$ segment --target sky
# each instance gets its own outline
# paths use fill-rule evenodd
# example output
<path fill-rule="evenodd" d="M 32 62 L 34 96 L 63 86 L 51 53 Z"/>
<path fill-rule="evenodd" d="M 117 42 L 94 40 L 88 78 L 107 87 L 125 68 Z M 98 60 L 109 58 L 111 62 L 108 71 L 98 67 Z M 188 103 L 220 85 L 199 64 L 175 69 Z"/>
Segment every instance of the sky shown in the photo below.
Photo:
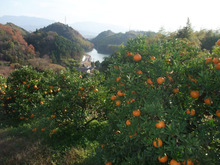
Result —
<path fill-rule="evenodd" d="M 156 32 L 163 28 L 166 31 L 174 31 L 185 26 L 188 18 L 189 18 L 194 30 L 209 29 L 216 30 L 220 30 L 220 19 L 219 14 L 220 8 L 220 0 L 0 0 L 0 17 L 5 15 L 22 16 L 31 16 L 49 19 L 64 23 L 71 24 L 77 22 L 90 22 L 105 23 L 122 26 L 131 30 L 144 30 L 146 31 L 151 30 Z"/>

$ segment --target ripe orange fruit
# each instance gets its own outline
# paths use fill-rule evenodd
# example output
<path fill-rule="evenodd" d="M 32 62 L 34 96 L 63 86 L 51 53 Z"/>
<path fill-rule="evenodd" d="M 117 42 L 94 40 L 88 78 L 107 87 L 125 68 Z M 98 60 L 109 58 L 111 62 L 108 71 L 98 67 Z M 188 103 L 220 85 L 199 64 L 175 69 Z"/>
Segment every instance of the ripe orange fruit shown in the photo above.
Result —
<path fill-rule="evenodd" d="M 118 100 L 116 102 L 116 106 L 120 106 L 121 102 L 122 101 Z"/>
<path fill-rule="evenodd" d="M 153 143 L 154 147 L 161 147 L 163 143 L 161 139 L 159 138 L 157 138 Z"/>
<path fill-rule="evenodd" d="M 220 70 L 220 64 L 219 62 L 216 66 L 216 69 L 219 70 Z"/>
<path fill-rule="evenodd" d="M 118 97 L 115 96 L 111 96 L 111 100 L 113 101 Z"/>
<path fill-rule="evenodd" d="M 98 89 L 94 89 L 94 93 L 98 92 Z"/>
<path fill-rule="evenodd" d="M 132 112 L 133 116 L 137 116 L 136 117 L 140 116 L 141 113 L 139 109 L 138 109 L 136 110 L 135 110 Z"/>
<path fill-rule="evenodd" d="M 219 59 L 220 58 L 213 58 L 212 62 L 216 64 L 218 64 L 220 62 Z"/>
<path fill-rule="evenodd" d="M 22 84 L 26 84 L 25 80 L 24 82 L 23 80 Z"/>
<path fill-rule="evenodd" d="M 136 91 L 131 91 L 132 94 L 137 94 Z"/>
<path fill-rule="evenodd" d="M 81 80 L 83 78 L 81 74 L 79 77 Z"/>
<path fill-rule="evenodd" d="M 55 133 L 56 131 L 56 129 L 54 129 L 53 128 L 52 133 Z"/>
<path fill-rule="evenodd" d="M 152 60 L 156 60 L 157 59 L 153 56 L 152 55 L 150 59 Z"/>
<path fill-rule="evenodd" d="M 178 88 L 174 88 L 173 91 L 173 93 L 179 93 L 179 89 Z"/>
<path fill-rule="evenodd" d="M 205 63 L 211 63 L 212 61 L 212 57 L 208 58 L 207 57 Z"/>
<path fill-rule="evenodd" d="M 125 124 L 126 122 L 126 126 L 127 126 L 131 125 L 131 121 L 130 120 L 126 120 Z"/>
<path fill-rule="evenodd" d="M 160 128 L 165 127 L 165 125 L 164 121 L 160 120 L 159 119 L 158 123 L 155 124 L 156 128 Z"/>
<path fill-rule="evenodd" d="M 51 86 L 48 88 L 52 89 L 55 87 Z"/>
<path fill-rule="evenodd" d="M 195 109 L 191 109 L 191 111 L 190 115 L 194 116 L 196 113 Z"/>
<path fill-rule="evenodd" d="M 188 110 L 190 109 L 187 109 L 186 114 L 189 114 L 193 116 L 197 113 L 196 112 L 194 109 Z"/>
<path fill-rule="evenodd" d="M 210 105 L 212 104 L 211 99 L 209 98 L 207 98 L 204 100 L 205 104 Z"/>
<path fill-rule="evenodd" d="M 82 87 L 80 87 L 80 90 L 83 91 L 85 89 Z"/>
<path fill-rule="evenodd" d="M 115 133 L 116 134 L 120 134 L 121 133 L 118 129 Z"/>
<path fill-rule="evenodd" d="M 112 162 L 107 162 L 106 165 L 112 165 Z"/>
<path fill-rule="evenodd" d="M 126 93 L 122 93 L 120 89 L 117 93 L 118 96 L 124 96 L 125 94 Z"/>
<path fill-rule="evenodd" d="M 40 103 L 42 106 L 44 104 L 42 100 Z"/>
<path fill-rule="evenodd" d="M 180 163 L 173 159 L 170 161 L 170 165 L 182 165 Z"/>
<path fill-rule="evenodd" d="M 56 91 L 59 92 L 60 90 L 60 88 L 57 88 Z"/>
<path fill-rule="evenodd" d="M 159 156 L 158 158 L 159 162 L 163 163 L 167 162 L 168 158 L 166 154 L 165 156 L 161 157 Z"/>
<path fill-rule="evenodd" d="M 39 88 L 35 85 L 34 84 L 34 89 L 38 89 Z"/>
<path fill-rule="evenodd" d="M 147 84 L 148 82 L 151 86 L 153 83 L 149 77 L 147 80 Z"/>
<path fill-rule="evenodd" d="M 127 99 L 127 104 L 131 103 L 135 101 L 135 99 L 129 99 L 128 101 Z"/>
<path fill-rule="evenodd" d="M 220 116 L 220 110 L 218 110 L 220 109 L 216 110 L 216 114 L 219 118 Z"/>
<path fill-rule="evenodd" d="M 32 131 L 35 132 L 37 131 L 37 128 L 33 128 Z"/>
<path fill-rule="evenodd" d="M 187 108 L 186 114 L 189 114 L 190 112 L 189 108 L 188 110 Z"/>
<path fill-rule="evenodd" d="M 142 58 L 140 54 L 135 54 L 133 57 L 134 61 L 140 61 Z"/>
<path fill-rule="evenodd" d="M 141 74 L 142 74 L 144 73 L 140 70 L 136 73 Z"/>
<path fill-rule="evenodd" d="M 158 85 L 159 84 L 163 84 L 165 81 L 166 80 L 162 77 L 159 77 L 157 80 Z"/>
<path fill-rule="evenodd" d="M 27 87 L 29 88 L 30 86 L 28 83 Z"/>
<path fill-rule="evenodd" d="M 121 78 L 122 77 L 117 77 L 116 79 L 117 83 Z"/>
<path fill-rule="evenodd" d="M 127 56 L 131 56 L 133 54 L 129 51 L 127 51 Z"/>
<path fill-rule="evenodd" d="M 102 150 L 104 148 L 104 144 L 102 144 L 101 147 Z"/>
<path fill-rule="evenodd" d="M 193 161 L 190 159 L 187 160 L 187 165 L 194 165 Z M 183 165 L 186 165 L 186 161 L 185 162 L 184 160 Z"/>
<path fill-rule="evenodd" d="M 36 115 L 32 114 L 31 113 L 30 118 L 32 118 Z"/>
<path fill-rule="evenodd" d="M 20 119 L 21 120 L 23 120 L 25 118 L 21 116 Z"/>
<path fill-rule="evenodd" d="M 168 75 L 167 74 L 167 78 L 170 80 L 168 81 L 172 81 L 172 77 Z"/>
<path fill-rule="evenodd" d="M 217 42 L 217 45 L 220 46 L 220 38 Z"/>
<path fill-rule="evenodd" d="M 199 96 L 199 91 L 195 90 L 196 91 L 191 91 L 190 93 L 191 97 L 196 98 L 200 97 Z"/>
<path fill-rule="evenodd" d="M 42 128 L 41 130 L 42 132 L 45 131 L 45 128 Z"/>

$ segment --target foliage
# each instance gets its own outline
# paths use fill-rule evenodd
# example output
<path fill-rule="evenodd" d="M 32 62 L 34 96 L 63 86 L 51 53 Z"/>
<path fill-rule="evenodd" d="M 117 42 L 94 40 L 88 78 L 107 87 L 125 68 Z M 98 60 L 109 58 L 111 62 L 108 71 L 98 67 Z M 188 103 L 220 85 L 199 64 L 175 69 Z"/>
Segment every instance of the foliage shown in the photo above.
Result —
<path fill-rule="evenodd" d="M 35 32 L 31 34 L 26 37 L 27 42 L 33 45 L 34 45 L 35 48 L 38 53 L 39 51 L 40 57 L 43 57 L 45 55 L 47 55 L 52 59 L 53 63 L 61 64 L 63 60 L 67 59 L 71 59 L 80 60 L 82 57 L 83 51 L 81 47 L 77 44 L 61 36 L 57 35 L 57 33 L 53 32 L 47 32 L 49 33 L 38 31 Z"/>
<path fill-rule="evenodd" d="M 115 52 L 121 44 L 126 44 L 129 39 L 131 39 L 135 38 L 140 35 L 149 36 L 151 36 L 155 34 L 152 32 L 148 32 L 138 31 L 140 32 L 131 31 L 124 33 L 113 33 L 113 32 L 109 30 L 101 33 L 95 38 L 90 41 L 93 43 L 98 52 L 102 53 L 111 54 Z"/>
<path fill-rule="evenodd" d="M 60 74 L 55 74 L 51 71 L 47 71 L 40 73 L 29 67 L 24 67 L 14 72 L 13 72 L 7 80 L 7 88 L 1 94 L 1 98 L 2 108 L 1 112 L 5 115 L 5 119 L 12 121 L 11 124 L 16 125 L 19 123 L 27 122 L 36 119 L 41 121 L 42 127 L 46 127 L 51 125 L 54 127 L 70 127 L 74 124 L 73 130 L 78 130 L 83 128 L 90 122 L 95 119 L 101 119 L 104 114 L 105 93 L 103 91 L 103 87 L 99 86 L 99 83 L 103 81 L 103 77 L 98 73 L 91 77 L 87 76 L 83 79 L 78 72 L 73 72 L 67 71 Z M 47 125 L 49 121 L 50 125 Z"/>
<path fill-rule="evenodd" d="M 58 35 L 62 36 L 67 39 L 73 42 L 78 44 L 79 45 L 86 51 L 91 51 L 93 47 L 93 44 L 89 41 L 85 39 L 82 35 L 71 27 L 68 26 L 58 22 L 59 23 L 55 23 L 48 26 L 44 28 L 40 29 L 40 31 L 45 32 L 56 32 Z"/>
<path fill-rule="evenodd" d="M 108 98 L 111 102 L 112 110 L 108 117 L 108 125 L 99 138 L 102 148 L 100 148 L 100 158 L 103 162 L 113 162 L 113 164 L 156 164 L 160 164 L 157 157 L 167 155 L 168 157 L 167 165 L 173 159 L 179 162 L 186 160 L 191 160 L 196 164 L 219 164 L 219 148 L 220 144 L 219 137 L 219 132 L 220 120 L 216 113 L 219 108 L 220 88 L 219 83 L 220 71 L 216 69 L 216 63 L 212 63 L 212 59 L 217 58 L 219 61 L 219 47 L 217 47 L 213 54 L 207 54 L 188 42 L 181 40 L 159 41 L 146 44 L 146 38 L 142 37 L 129 41 L 126 47 L 121 49 L 117 54 L 117 58 L 113 55 L 108 73 L 108 79 L 106 83 L 110 90 Z M 155 147 L 158 139 L 162 140 L 161 147 Z M 161 127 L 157 126 L 158 121 L 162 121 L 166 124 Z M 190 94 L 193 91 L 200 91 L 198 96 Z M 211 57 L 210 63 L 204 59 Z M 136 57 L 141 55 L 141 59 Z"/>
<path fill-rule="evenodd" d="M 22 31 L 18 28 L 11 25 L 12 24 L 4 25 L 0 24 L 0 59 L 2 60 L 9 61 L 14 63 L 16 62 L 21 63 L 25 63 L 26 61 L 27 60 L 33 58 L 35 55 L 35 50 L 33 46 L 34 45 L 29 44 L 28 46 L 27 42 L 24 39 L 22 34 L 21 33 Z"/>

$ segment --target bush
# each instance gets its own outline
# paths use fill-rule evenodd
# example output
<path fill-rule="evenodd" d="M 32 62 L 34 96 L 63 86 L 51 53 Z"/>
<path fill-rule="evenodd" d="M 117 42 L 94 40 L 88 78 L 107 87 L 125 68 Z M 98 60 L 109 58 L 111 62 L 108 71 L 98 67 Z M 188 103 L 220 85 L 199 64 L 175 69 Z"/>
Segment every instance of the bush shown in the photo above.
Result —
<path fill-rule="evenodd" d="M 85 74 L 80 75 L 80 72 L 62 71 L 59 73 L 55 73 L 50 70 L 39 73 L 30 67 L 24 67 L 13 72 L 7 80 L 7 85 L 4 85 L 5 89 L 2 93 L 1 101 L 2 107 L 0 111 L 6 120 L 10 125 L 17 126 L 26 123 L 31 123 L 33 132 L 42 132 L 51 135 L 55 134 L 58 131 L 68 131 L 75 134 L 80 131 L 85 131 L 91 121 L 96 120 L 101 121 L 105 120 L 105 113 L 106 89 L 101 84 L 104 80 L 103 76 L 96 71 L 93 76 Z"/>
<path fill-rule="evenodd" d="M 107 84 L 110 90 L 108 98 L 111 102 L 112 110 L 108 117 L 108 126 L 99 139 L 101 144 L 104 146 L 101 150 L 100 159 L 104 162 L 113 162 L 113 164 L 146 164 L 161 164 L 157 158 L 167 155 L 168 160 L 164 161 L 166 165 L 173 159 L 179 162 L 190 160 L 196 164 L 219 164 L 219 152 L 219 129 L 220 121 L 216 114 L 220 100 L 220 84 L 218 83 L 220 79 L 220 71 L 215 68 L 216 64 L 212 62 L 206 62 L 205 58 L 211 57 L 212 59 L 220 57 L 219 51 L 219 47 L 215 50 L 213 54 L 204 54 L 201 50 L 186 42 L 179 40 L 163 41 L 156 41 L 146 45 L 145 38 L 138 38 L 128 42 L 127 46 L 121 49 L 116 58 L 111 58 L 111 62 Z M 192 91 L 196 91 L 193 95 Z"/>

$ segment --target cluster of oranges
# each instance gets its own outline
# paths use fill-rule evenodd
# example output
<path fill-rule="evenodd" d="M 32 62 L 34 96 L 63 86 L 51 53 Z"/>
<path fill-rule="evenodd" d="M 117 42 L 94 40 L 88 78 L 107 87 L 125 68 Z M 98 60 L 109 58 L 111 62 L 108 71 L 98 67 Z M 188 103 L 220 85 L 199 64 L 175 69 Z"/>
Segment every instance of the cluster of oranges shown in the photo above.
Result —
<path fill-rule="evenodd" d="M 197 100 L 202 98 L 205 104 L 208 105 L 212 105 L 213 103 L 212 98 L 210 97 L 203 97 L 205 96 L 200 97 L 201 95 L 200 91 L 198 90 L 190 90 L 190 91 L 187 97 L 190 96 L 196 100 Z M 220 58 L 215 57 L 215 58 L 210 57 L 205 60 L 205 63 L 211 63 L 215 66 L 216 70 L 220 70 Z M 181 163 L 171 158 L 170 165 L 178 165 L 183 164 L 194 165 L 194 163 L 198 163 L 198 161 L 194 159 L 190 159 L 186 160 Z M 125 93 L 121 92 L 121 90 L 119 90 L 116 95 L 111 97 L 111 100 L 115 102 L 117 106 L 120 106 L 122 102 L 121 99 L 116 100 L 119 96 L 119 98 L 126 95 Z M 127 56 L 132 56 L 133 61 L 138 62 L 139 62 L 144 58 L 138 53 L 133 53 L 129 51 L 127 51 Z M 166 78 L 171 82 L 175 80 L 169 75 L 166 76 L 168 77 L 162 77 L 162 76 L 157 78 L 156 81 L 158 85 L 161 85 L 165 83 Z M 163 141 L 159 138 L 156 138 L 153 142 L 153 146 L 157 148 L 161 147 L 163 145 Z M 163 156 L 159 156 L 158 159 L 159 162 L 164 163 L 168 161 L 168 157 L 165 153 Z M 196 113 L 195 109 L 191 108 L 187 109 L 185 113 L 195 117 Z M 162 128 L 166 126 L 165 122 L 161 120 L 160 120 L 155 124 L 156 128 Z M 140 108 L 136 108 L 138 109 L 132 111 L 132 115 L 135 117 L 139 117 L 141 115 L 141 111 Z M 147 78 L 146 84 L 147 84 L 153 87 L 154 83 L 151 78 Z M 174 94 L 178 94 L 181 90 L 177 87 L 175 87 L 171 90 Z M 189 79 L 196 84 L 198 81 L 190 75 L 189 74 Z M 130 119 L 129 119 L 125 121 L 126 126 L 130 126 L 132 123 Z M 149 60 L 146 62 L 151 62 L 156 60 L 155 56 L 151 56 Z M 119 76 L 116 78 L 116 82 L 118 82 L 122 81 L 122 78 L 123 77 Z M 220 117 L 220 109 L 216 110 L 216 117 Z M 141 75 L 143 75 L 142 69 L 135 72 Z M 128 99 L 130 100 L 126 103 L 131 103 L 136 100 L 134 99 Z M 119 67 L 115 65 L 113 69 L 119 69 Z M 217 45 L 219 45 L 220 47 L 220 40 L 218 40 Z M 130 137 L 134 137 L 137 133 L 133 134 L 135 135 L 128 136 Z M 108 165 L 113 163 L 109 162 L 105 164 Z"/>

